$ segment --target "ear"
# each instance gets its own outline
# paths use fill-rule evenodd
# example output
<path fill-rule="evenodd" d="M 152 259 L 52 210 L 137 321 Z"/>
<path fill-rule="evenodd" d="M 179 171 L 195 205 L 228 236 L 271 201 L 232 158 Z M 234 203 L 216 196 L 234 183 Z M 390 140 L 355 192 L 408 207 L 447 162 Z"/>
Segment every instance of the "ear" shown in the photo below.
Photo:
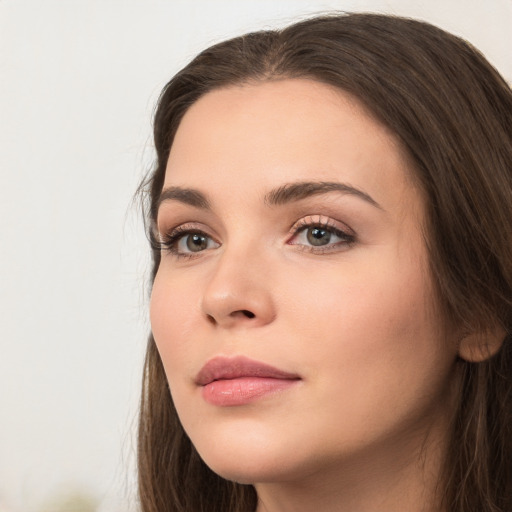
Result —
<path fill-rule="evenodd" d="M 468 362 L 475 363 L 483 362 L 496 354 L 502 346 L 507 333 L 504 328 L 500 326 L 496 326 L 493 330 L 489 330 L 481 332 L 464 335 L 459 344 L 458 353 L 459 357 Z"/>

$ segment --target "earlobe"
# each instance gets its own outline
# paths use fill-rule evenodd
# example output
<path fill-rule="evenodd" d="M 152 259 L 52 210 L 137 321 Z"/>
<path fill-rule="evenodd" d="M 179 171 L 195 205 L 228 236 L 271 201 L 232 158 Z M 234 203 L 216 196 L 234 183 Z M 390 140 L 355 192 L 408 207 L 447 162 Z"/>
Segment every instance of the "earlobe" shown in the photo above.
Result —
<path fill-rule="evenodd" d="M 507 333 L 503 327 L 497 326 L 495 329 L 482 332 L 465 334 L 459 343 L 458 353 L 459 357 L 468 362 L 477 363 L 482 362 L 492 357 L 499 351 L 502 346 Z"/>

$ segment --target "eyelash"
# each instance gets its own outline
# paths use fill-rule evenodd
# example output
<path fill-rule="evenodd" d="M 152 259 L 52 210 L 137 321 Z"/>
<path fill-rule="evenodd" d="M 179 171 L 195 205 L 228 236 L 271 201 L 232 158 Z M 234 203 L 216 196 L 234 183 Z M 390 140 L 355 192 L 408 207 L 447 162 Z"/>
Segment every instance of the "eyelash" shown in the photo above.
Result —
<path fill-rule="evenodd" d="M 349 248 L 351 246 L 356 242 L 356 238 L 355 234 L 347 232 L 349 229 L 347 226 L 347 231 L 343 231 L 333 223 L 334 222 L 321 216 L 316 221 L 310 216 L 302 219 L 295 224 L 291 229 L 292 239 L 297 237 L 300 233 L 309 229 L 317 228 L 328 232 L 332 235 L 334 235 L 341 239 L 341 241 L 320 246 L 307 245 L 288 242 L 289 245 L 297 245 L 300 250 L 316 254 L 324 254 L 330 252 L 339 252 L 341 247 Z"/>
<path fill-rule="evenodd" d="M 188 253 L 178 251 L 178 244 L 184 237 L 195 234 L 202 235 L 211 240 L 215 240 L 203 230 L 185 224 L 175 227 L 166 234 L 161 236 L 160 249 L 166 251 L 177 258 L 182 259 L 190 259 L 198 256 L 205 251 L 192 252 Z"/>
<path fill-rule="evenodd" d="M 355 235 L 342 230 L 335 226 L 332 221 L 324 219 L 320 216 L 316 221 L 309 216 L 294 224 L 290 230 L 290 236 L 289 240 L 292 240 L 308 229 L 318 228 L 338 237 L 341 241 L 320 246 L 309 245 L 287 242 L 288 245 L 296 245 L 300 250 L 316 254 L 324 254 L 330 252 L 339 252 L 341 247 L 350 248 L 356 241 Z M 174 228 L 164 235 L 160 236 L 159 248 L 180 259 L 191 259 L 199 256 L 208 249 L 195 252 L 180 252 L 178 248 L 178 243 L 187 236 L 196 234 L 201 235 L 212 241 L 216 244 L 220 244 L 215 239 L 202 230 L 192 226 L 185 224 Z"/>

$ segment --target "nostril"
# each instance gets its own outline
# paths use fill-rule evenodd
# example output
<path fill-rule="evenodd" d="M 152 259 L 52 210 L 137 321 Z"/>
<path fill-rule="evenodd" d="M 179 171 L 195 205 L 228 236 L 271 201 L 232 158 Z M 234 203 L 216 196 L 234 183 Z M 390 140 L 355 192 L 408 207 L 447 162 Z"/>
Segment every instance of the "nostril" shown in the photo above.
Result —
<path fill-rule="evenodd" d="M 233 311 L 229 316 L 233 318 L 237 318 L 241 319 L 243 317 L 247 317 L 245 318 L 251 319 L 255 318 L 256 315 L 252 312 L 248 310 L 236 310 L 238 311 Z M 213 325 L 216 325 L 218 322 L 215 316 L 210 314 L 206 314 L 206 317 L 207 321 Z"/>

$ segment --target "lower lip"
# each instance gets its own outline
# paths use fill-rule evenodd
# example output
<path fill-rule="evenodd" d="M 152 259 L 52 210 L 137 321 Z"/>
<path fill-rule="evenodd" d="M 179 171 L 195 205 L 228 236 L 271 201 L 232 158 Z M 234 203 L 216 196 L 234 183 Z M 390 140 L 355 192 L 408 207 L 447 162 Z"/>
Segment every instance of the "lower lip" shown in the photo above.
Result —
<path fill-rule="evenodd" d="M 297 383 L 299 379 L 284 379 L 257 377 L 243 377 L 227 380 L 220 380 L 214 381 L 202 387 L 202 395 L 206 402 L 218 406 L 236 406 L 248 404 L 262 397 L 276 393 L 287 389 Z"/>

